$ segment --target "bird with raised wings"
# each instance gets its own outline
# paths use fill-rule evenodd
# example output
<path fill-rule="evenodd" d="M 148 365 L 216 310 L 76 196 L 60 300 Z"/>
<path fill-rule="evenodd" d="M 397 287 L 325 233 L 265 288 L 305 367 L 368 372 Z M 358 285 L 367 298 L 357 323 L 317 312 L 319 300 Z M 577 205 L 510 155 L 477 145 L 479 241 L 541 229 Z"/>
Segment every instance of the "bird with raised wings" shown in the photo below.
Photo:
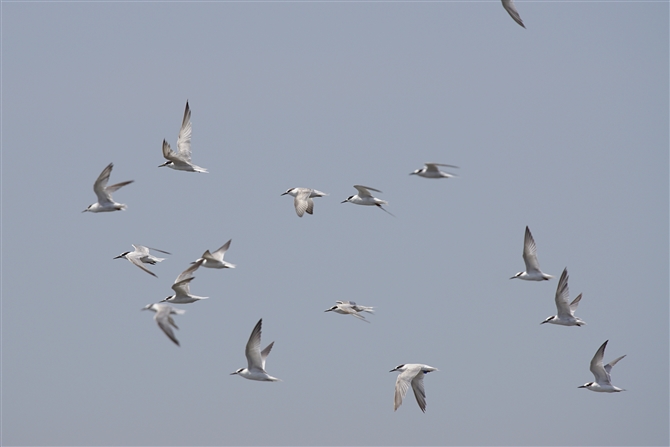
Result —
<path fill-rule="evenodd" d="M 590 363 L 590 370 L 593 374 L 596 382 L 589 382 L 577 388 L 585 388 L 597 392 L 602 392 L 611 393 L 625 391 L 624 389 L 615 386 L 611 384 L 611 376 L 610 374 L 612 367 L 627 355 L 621 356 L 614 360 L 603 366 L 604 353 L 609 340 L 606 340 L 597 351 Z"/>
<path fill-rule="evenodd" d="M 557 315 L 548 317 L 540 324 L 548 323 L 567 326 L 578 326 L 587 325 L 584 321 L 574 315 L 582 296 L 580 293 L 572 302 L 569 302 L 568 274 L 566 266 L 559 280 L 555 296 L 555 302 L 557 309 Z"/>
<path fill-rule="evenodd" d="M 195 296 L 190 293 L 190 283 L 195 277 L 191 274 L 200 267 L 204 261 L 198 260 L 178 276 L 171 287 L 176 294 L 167 297 L 160 302 L 168 302 L 176 304 L 187 304 L 209 298 L 207 297 Z"/>
<path fill-rule="evenodd" d="M 262 317 L 254 327 L 245 348 L 245 354 L 248 364 L 247 368 L 240 368 L 229 375 L 238 375 L 250 380 L 263 381 L 272 381 L 270 382 L 280 381 L 280 379 L 270 376 L 265 370 L 265 362 L 274 344 L 274 341 L 261 351 L 260 349 L 261 337 Z"/>
<path fill-rule="evenodd" d="M 178 152 L 173 151 L 165 139 L 163 141 L 162 151 L 164 157 L 167 161 L 158 167 L 166 166 L 172 169 L 181 171 L 207 173 L 207 169 L 197 166 L 191 162 L 191 136 L 192 132 L 191 113 L 188 101 L 186 103 L 181 129 L 178 136 L 177 145 Z"/>
<path fill-rule="evenodd" d="M 121 182 L 113 185 L 107 186 L 114 164 L 110 163 L 100 174 L 94 183 L 93 189 L 99 201 L 90 205 L 84 210 L 81 212 L 90 212 L 94 213 L 115 211 L 124 210 L 128 207 L 124 204 L 115 202 L 112 197 L 112 193 L 124 186 L 133 182 L 133 180 Z"/>
<path fill-rule="evenodd" d="M 526 271 L 516 273 L 511 279 L 517 278 L 532 281 L 550 280 L 554 276 L 546 274 L 541 271 L 537 257 L 537 248 L 533 237 L 528 227 L 526 225 L 523 251 L 522 256 L 526 267 Z"/>

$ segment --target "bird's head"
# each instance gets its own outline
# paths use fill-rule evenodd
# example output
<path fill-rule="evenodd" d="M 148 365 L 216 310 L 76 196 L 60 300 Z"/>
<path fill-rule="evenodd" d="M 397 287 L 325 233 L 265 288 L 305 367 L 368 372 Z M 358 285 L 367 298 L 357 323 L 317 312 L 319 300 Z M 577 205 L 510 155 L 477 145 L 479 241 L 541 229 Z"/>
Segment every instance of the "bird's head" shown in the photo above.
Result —
<path fill-rule="evenodd" d="M 557 317 L 555 316 L 550 316 L 552 317 L 548 317 L 542 322 L 539 324 L 544 324 L 549 322 L 555 319 Z"/>
<path fill-rule="evenodd" d="M 578 387 L 579 388 L 589 388 L 593 386 L 594 384 L 594 382 L 589 382 L 583 385 Z"/>
<path fill-rule="evenodd" d="M 236 375 L 241 373 L 244 369 L 245 368 L 241 368 L 232 373 L 229 375 Z"/>
<path fill-rule="evenodd" d="M 402 364 L 389 371 L 390 372 L 399 371 L 403 371 L 405 367 L 405 364 Z"/>
<path fill-rule="evenodd" d="M 122 258 L 129 254 L 131 252 L 127 251 L 113 258 L 114 259 Z"/>

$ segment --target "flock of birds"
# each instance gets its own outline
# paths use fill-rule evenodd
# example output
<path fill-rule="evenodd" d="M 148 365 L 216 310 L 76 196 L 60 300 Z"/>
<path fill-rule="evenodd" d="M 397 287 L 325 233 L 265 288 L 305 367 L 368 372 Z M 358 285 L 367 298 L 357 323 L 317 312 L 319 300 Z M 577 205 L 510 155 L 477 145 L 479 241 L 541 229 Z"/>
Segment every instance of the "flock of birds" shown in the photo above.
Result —
<path fill-rule="evenodd" d="M 223 259 L 231 244 L 230 240 L 213 252 L 207 250 L 176 278 L 172 286 L 174 294 L 156 303 L 149 304 L 142 309 L 155 312 L 154 319 L 159 327 L 173 343 L 180 346 L 172 328 L 178 329 L 172 316 L 184 314 L 186 310 L 175 308 L 169 304 L 188 304 L 209 298 L 190 294 L 190 284 L 194 278 L 193 274 L 199 267 L 220 269 L 237 267 Z M 438 369 L 424 364 L 401 364 L 389 372 L 399 371 L 395 386 L 394 411 L 400 406 L 410 386 L 422 411 L 426 411 L 426 398 L 423 379 L 425 375 Z M 173 151 L 167 141 L 163 140 L 163 156 L 167 161 L 161 165 L 180 171 L 207 173 L 208 170 L 191 163 L 191 112 L 187 101 L 183 119 L 177 142 L 178 152 Z M 265 369 L 266 360 L 275 342 L 260 350 L 262 319 L 253 328 L 245 349 L 248 366 L 231 373 L 250 380 L 275 382 L 281 380 L 268 374 Z M 566 267 L 559 280 L 555 296 L 557 314 L 546 318 L 541 324 L 548 323 L 565 326 L 581 326 L 587 324 L 574 314 L 582 297 L 581 293 L 569 303 L 568 274 Z M 125 210 L 127 205 L 113 201 L 112 193 L 134 181 L 126 181 L 107 186 L 113 167 L 111 162 L 101 173 L 95 182 L 93 188 L 98 200 L 82 211 L 95 213 Z M 604 354 L 608 341 L 604 341 L 590 362 L 590 369 L 596 379 L 579 387 L 598 392 L 619 392 L 624 390 L 611 384 L 610 370 L 624 355 L 603 366 Z M 537 257 L 537 248 L 530 230 L 526 226 L 524 239 L 523 258 L 526 269 L 509 278 L 531 281 L 549 280 L 554 277 L 541 271 Z M 134 250 L 122 253 L 113 259 L 124 258 L 150 275 L 157 277 L 145 264 L 154 265 L 165 260 L 151 254 L 150 249 L 167 255 L 171 253 L 140 245 L 133 245 Z M 289 189 L 282 194 L 294 197 L 294 207 L 298 216 L 303 217 L 304 213 L 313 214 L 314 206 L 313 199 L 327 194 L 311 188 L 296 187 Z M 373 196 L 371 191 L 382 192 L 376 189 L 360 185 L 354 185 L 358 193 L 342 201 L 364 206 L 375 206 L 390 214 L 384 207 L 389 203 Z M 335 305 L 324 311 L 353 316 L 369 323 L 361 313 L 374 313 L 373 307 L 359 305 L 352 301 L 337 301 Z M 457 166 L 434 163 L 426 163 L 424 167 L 409 174 L 430 179 L 450 178 L 455 176 L 439 170 L 440 166 L 458 168 Z M 516 13 L 512 1 L 503 0 L 503 4 L 513 17 L 510 7 Z"/>

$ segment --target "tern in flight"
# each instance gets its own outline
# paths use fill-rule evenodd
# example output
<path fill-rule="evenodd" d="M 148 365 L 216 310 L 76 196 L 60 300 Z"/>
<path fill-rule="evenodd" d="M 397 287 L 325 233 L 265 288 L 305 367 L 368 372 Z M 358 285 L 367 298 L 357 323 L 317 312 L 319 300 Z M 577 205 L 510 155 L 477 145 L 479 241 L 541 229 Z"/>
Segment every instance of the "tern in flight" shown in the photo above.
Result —
<path fill-rule="evenodd" d="M 425 413 L 426 409 L 426 396 L 424 388 L 424 375 L 437 370 L 436 368 L 427 365 L 419 364 L 402 364 L 391 370 L 390 372 L 398 371 L 402 372 L 397 377 L 395 388 L 394 403 L 394 412 L 400 406 L 410 386 L 412 387 L 418 404 L 421 410 Z"/>
<path fill-rule="evenodd" d="M 537 251 L 535 241 L 527 225 L 525 231 L 523 254 L 522 254 L 526 268 L 526 271 L 517 273 L 512 277 L 510 279 L 518 278 L 523 280 L 536 281 L 548 280 L 554 277 L 544 273 L 540 270 L 539 263 L 537 259 Z"/>
<path fill-rule="evenodd" d="M 175 170 L 193 172 L 208 173 L 207 169 L 197 166 L 191 162 L 191 135 L 192 131 L 191 116 L 191 112 L 187 100 L 182 124 L 177 141 L 177 146 L 178 152 L 174 152 L 164 138 L 162 150 L 164 158 L 168 160 L 158 167 L 166 166 Z"/>
<path fill-rule="evenodd" d="M 248 341 L 245 349 L 245 353 L 248 364 L 248 368 L 240 368 L 229 375 L 238 375 L 250 380 L 263 381 L 272 381 L 270 382 L 280 381 L 280 379 L 270 376 L 265 370 L 265 361 L 273 346 L 274 342 L 271 343 L 261 351 L 260 349 L 262 317 L 255 326 Z"/>
<path fill-rule="evenodd" d="M 128 207 L 124 204 L 115 202 L 112 197 L 112 193 L 124 186 L 133 182 L 133 180 L 121 182 L 113 185 L 107 186 L 108 181 L 113 167 L 113 163 L 110 163 L 101 173 L 95 182 L 93 188 L 98 200 L 97 202 L 90 205 L 84 210 L 81 212 L 91 212 L 95 213 L 116 211 L 120 210 L 124 210 Z"/>

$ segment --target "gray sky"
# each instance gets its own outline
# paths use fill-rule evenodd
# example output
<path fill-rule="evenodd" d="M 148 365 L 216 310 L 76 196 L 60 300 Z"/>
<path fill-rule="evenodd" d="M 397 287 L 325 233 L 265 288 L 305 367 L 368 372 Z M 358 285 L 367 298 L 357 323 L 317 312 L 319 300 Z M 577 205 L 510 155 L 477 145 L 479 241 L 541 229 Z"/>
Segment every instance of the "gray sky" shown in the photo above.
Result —
<path fill-rule="evenodd" d="M 515 24 L 497 0 L 492 2 L 2 3 L 2 444 L 7 445 L 315 444 L 456 445 L 668 445 L 668 201 L 668 2 L 516 2 L 528 30 Z M 198 269 L 190 290 L 210 300 L 182 306 L 188 312 L 176 318 L 181 349 L 170 342 L 141 307 L 170 295 L 173 279 L 206 249 L 215 249 L 232 237 L 226 260 L 239 266 L 234 270 Z M 584 293 L 577 314 L 589 324 L 580 328 L 538 324 L 553 313 L 557 280 L 539 283 L 507 279 L 524 268 L 521 253 L 525 225 L 534 233 L 542 270 L 556 276 L 569 267 L 571 297 Z M 162 138 L 175 145 L 186 99 L 193 111 L 193 161 L 211 172 L 203 175 L 160 169 Z M 423 415 L 410 394 L 395 414 L 393 408 L 394 366 L 421 362 L 440 369 L 425 378 L 428 407 Z M 266 369 L 282 383 L 256 383 L 228 374 L 245 365 L 244 344 L 262 316 L 264 345 L 276 341 Z M 91 184 L 109 162 L 116 164 L 110 182 L 136 180 L 113 195 L 129 209 L 117 213 L 81 214 L 95 199 Z M 599 345 L 609 338 L 605 361 L 628 354 L 613 370 L 613 383 L 629 391 L 600 395 L 577 387 L 593 379 L 588 366 Z M 112 260 L 135 243 L 171 251 L 152 278 L 124 260 Z M 297 217 L 285 190 L 293 186 L 313 187 L 331 195 L 316 200 L 314 216 Z M 374 208 L 338 203 L 354 193 L 354 183 L 381 189 L 394 218 Z M 341 298 L 377 308 L 368 325 L 351 317 L 322 312 Z M 427 161 L 459 165 L 459 178 L 435 181 L 407 175 Z"/>

